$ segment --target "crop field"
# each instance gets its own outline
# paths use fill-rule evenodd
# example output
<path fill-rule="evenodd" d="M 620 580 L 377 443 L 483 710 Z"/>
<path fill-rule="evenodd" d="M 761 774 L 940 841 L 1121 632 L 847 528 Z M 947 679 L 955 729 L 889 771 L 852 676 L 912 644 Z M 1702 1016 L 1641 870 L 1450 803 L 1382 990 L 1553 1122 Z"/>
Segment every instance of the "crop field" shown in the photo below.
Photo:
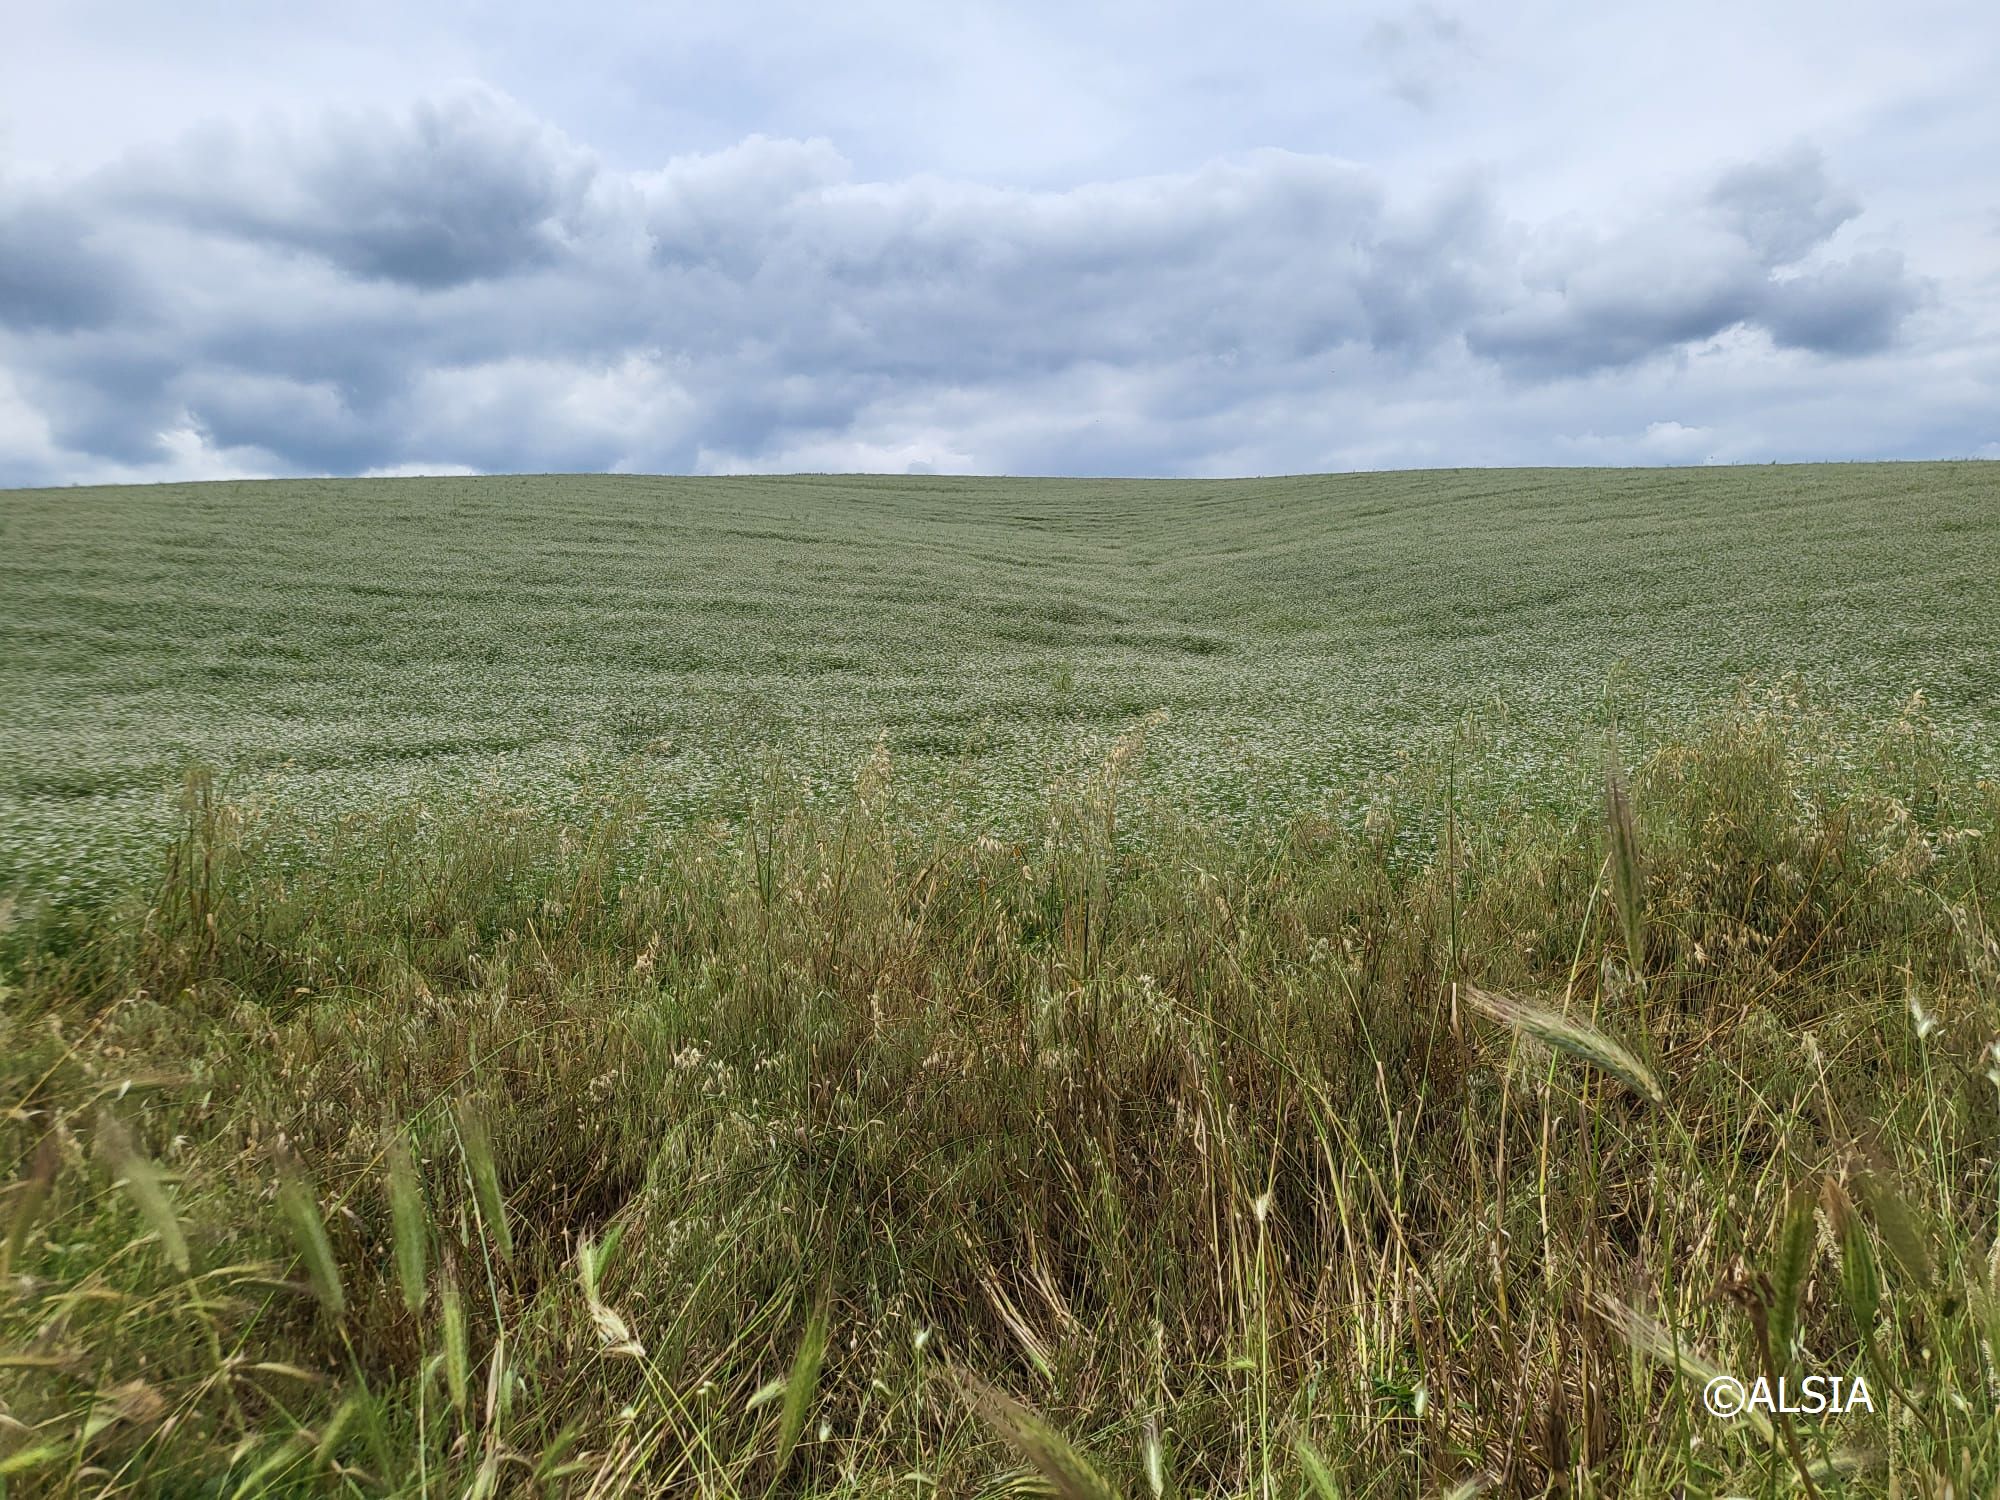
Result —
<path fill-rule="evenodd" d="M 551 805 L 613 766 L 642 773 L 657 804 L 681 815 L 737 807 L 769 760 L 821 785 L 844 785 L 880 736 L 903 772 L 936 782 L 969 817 L 1004 822 L 1123 729 L 1161 710 L 1141 786 L 1192 814 L 1254 821 L 1320 809 L 1412 751 L 1435 751 L 1469 711 L 1498 726 L 1477 782 L 1547 793 L 1575 786 L 1575 748 L 1611 715 L 1635 734 L 1687 723 L 1749 681 L 1797 680 L 1864 722 L 1923 690 L 1943 733 L 1985 755 L 2000 694 L 2000 467 L 1974 463 L 1643 471 L 1459 471 L 1208 483 L 894 478 L 699 479 L 564 477 L 281 482 L 0 493 L 0 886 L 63 887 L 153 849 L 184 764 L 199 760 L 266 794 L 324 813 L 427 787 L 444 800 L 492 784 Z"/>
<path fill-rule="evenodd" d="M 609 1496 L 1336 1500 L 1477 1496 L 1983 1496 L 2000 1483 L 2000 464 L 1451 473 L 1226 482 L 548 478 L 242 484 L 0 493 L 0 1496 Z M 1716 1379 L 1798 1387 L 1809 1376 L 1869 1392 L 1834 1413 L 1705 1404 Z"/>

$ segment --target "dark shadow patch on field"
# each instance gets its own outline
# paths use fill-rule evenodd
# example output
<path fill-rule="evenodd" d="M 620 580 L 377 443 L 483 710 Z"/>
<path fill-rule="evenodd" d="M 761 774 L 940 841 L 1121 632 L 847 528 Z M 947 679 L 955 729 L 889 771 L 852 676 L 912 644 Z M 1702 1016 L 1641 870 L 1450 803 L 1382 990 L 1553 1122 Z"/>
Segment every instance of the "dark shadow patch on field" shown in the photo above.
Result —
<path fill-rule="evenodd" d="M 275 688 L 289 688 L 297 685 L 299 674 L 295 664 L 281 660 L 275 661 L 239 658 L 202 663 L 195 667 L 194 676 L 205 685 L 225 684 L 261 686 Z"/>
<path fill-rule="evenodd" d="M 508 753 L 528 749 L 546 742 L 550 736 L 539 734 L 502 733 L 486 734 L 471 733 L 418 738 L 387 744 L 359 745 L 344 749 L 327 748 L 264 755 L 237 763 L 262 768 L 330 769 L 443 758 L 461 755 Z"/>
<path fill-rule="evenodd" d="M 1031 716 L 1041 717 L 1026 703 L 997 702 L 983 695 L 933 707 L 903 712 L 892 717 L 882 731 L 891 752 L 957 758 L 975 758 L 985 754 L 995 743 L 997 725 L 1022 723 Z"/>
<path fill-rule="evenodd" d="M 770 611 L 771 606 L 768 601 L 735 595 L 694 595 L 681 598 L 670 598 L 664 601 L 676 610 L 684 610 L 710 615 L 743 618 L 756 616 Z"/>
<path fill-rule="evenodd" d="M 1124 612 L 1079 599 L 1067 598 L 1026 604 L 994 606 L 995 623 L 988 630 L 996 638 L 1034 645 L 1076 645 L 1109 644 L 1115 627 L 1129 626 L 1132 618 Z"/>
<path fill-rule="evenodd" d="M 511 753 L 543 743 L 548 736 L 511 734 L 463 734 L 422 738 L 389 745 L 330 746 L 221 754 L 209 757 L 226 775 L 276 771 L 328 771 L 354 769 L 376 764 L 440 759 L 462 755 Z M 180 775 L 179 762 L 166 758 L 149 764 L 114 767 L 31 767 L 14 777 L 6 792 L 23 800 L 77 801 L 130 791 L 159 791 L 172 786 Z"/>
<path fill-rule="evenodd" d="M 958 759 L 977 759 L 991 749 L 991 737 L 982 726 L 969 728 L 941 723 L 928 726 L 913 726 L 888 734 L 887 743 L 893 754 Z"/>
<path fill-rule="evenodd" d="M 417 586 L 359 583 L 348 583 L 341 588 L 340 593 L 359 597 L 404 600 L 415 600 L 433 597 L 434 591 Z M 481 590 L 474 594 L 473 598 L 484 598 L 489 591 Z M 458 597 L 464 598 L 464 591 L 458 591 Z"/>
<path fill-rule="evenodd" d="M 38 767 L 27 769 L 12 780 L 11 793 L 25 800 L 80 801 L 131 790 L 152 788 L 163 784 L 165 779 L 158 770 L 138 770 L 127 768 L 74 767 Z"/>
<path fill-rule="evenodd" d="M 1113 631 L 1108 638 L 1109 643 L 1143 650 L 1203 657 L 1225 654 L 1236 649 L 1236 642 L 1218 633 L 1189 630 L 1153 630 L 1139 629 Z"/>
<path fill-rule="evenodd" d="M 844 672 L 858 672 L 866 670 L 868 663 L 862 655 L 854 651 L 821 649 L 805 653 L 797 663 L 798 670 L 810 676 L 821 676 Z"/>
<path fill-rule="evenodd" d="M 786 542 L 821 549 L 831 546 L 862 547 L 868 545 L 866 541 L 829 535 L 823 531 L 815 529 L 795 531 L 761 528 L 730 528 L 724 527 L 708 532 L 710 536 L 731 537 L 743 539 Z"/>
<path fill-rule="evenodd" d="M 1130 615 L 1103 605 L 1074 598 L 1065 598 L 1032 605 L 1023 611 L 1022 615 L 1057 625 L 1073 627 L 1129 623 Z"/>
<path fill-rule="evenodd" d="M 1076 716 L 1080 722 L 1096 725 L 1114 725 L 1122 730 L 1164 706 L 1157 688 L 1136 687 L 1131 689 L 1107 691 L 1090 696 Z"/>
<path fill-rule="evenodd" d="M 614 638 L 604 642 L 598 649 L 598 655 L 607 661 L 664 673 L 700 673 L 715 664 L 716 659 L 712 654 L 686 642 L 637 638 Z"/>

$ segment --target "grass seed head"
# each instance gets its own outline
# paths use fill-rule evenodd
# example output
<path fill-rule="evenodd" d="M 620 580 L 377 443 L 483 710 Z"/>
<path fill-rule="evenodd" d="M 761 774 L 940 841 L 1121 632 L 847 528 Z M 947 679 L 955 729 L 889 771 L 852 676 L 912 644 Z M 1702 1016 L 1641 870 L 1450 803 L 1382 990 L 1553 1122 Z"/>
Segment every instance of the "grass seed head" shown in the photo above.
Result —
<path fill-rule="evenodd" d="M 1060 1500 L 1119 1500 L 1118 1491 L 1051 1425 L 1030 1409 L 962 1370 L 955 1377 L 962 1398 L 974 1413 L 1029 1462 Z"/>
<path fill-rule="evenodd" d="M 1624 1084 L 1629 1089 L 1656 1104 L 1665 1103 L 1664 1091 L 1652 1072 L 1626 1048 L 1598 1030 L 1553 1011 L 1509 996 L 1467 985 L 1462 994 L 1474 1009 L 1511 1029 L 1590 1064 Z"/>
<path fill-rule="evenodd" d="M 27 1173 L 17 1189 L 5 1239 L 0 1244 L 0 1297 L 8 1296 L 11 1284 L 11 1269 L 54 1184 L 60 1165 L 60 1150 L 55 1132 L 45 1132 L 37 1146 Z"/>
<path fill-rule="evenodd" d="M 169 1263 L 183 1274 L 190 1269 L 189 1249 L 159 1168 L 138 1150 L 125 1126 L 107 1108 L 99 1113 L 98 1141 L 109 1162 L 119 1174 L 126 1191 L 154 1231 Z"/>
<path fill-rule="evenodd" d="M 1614 739 L 1607 738 L 1605 782 L 1605 814 L 1609 837 L 1614 900 L 1623 935 L 1627 960 L 1635 979 L 1642 979 L 1644 967 L 1643 905 L 1645 892 L 1634 812 Z"/>
<path fill-rule="evenodd" d="M 501 1188 L 485 1117 L 470 1099 L 460 1099 L 455 1116 L 462 1155 L 473 1186 L 482 1225 L 503 1260 L 512 1260 L 513 1240 L 507 1203 Z"/>
<path fill-rule="evenodd" d="M 425 1302 L 428 1231 L 421 1180 L 406 1138 L 399 1133 L 387 1147 L 394 1255 L 405 1307 L 414 1314 Z"/>
<path fill-rule="evenodd" d="M 314 1295 L 328 1315 L 338 1320 L 346 1310 L 346 1298 L 338 1263 L 329 1239 L 316 1194 L 300 1167 L 292 1163 L 283 1170 L 277 1198 L 281 1214 L 293 1238 L 294 1246 L 304 1265 Z"/>

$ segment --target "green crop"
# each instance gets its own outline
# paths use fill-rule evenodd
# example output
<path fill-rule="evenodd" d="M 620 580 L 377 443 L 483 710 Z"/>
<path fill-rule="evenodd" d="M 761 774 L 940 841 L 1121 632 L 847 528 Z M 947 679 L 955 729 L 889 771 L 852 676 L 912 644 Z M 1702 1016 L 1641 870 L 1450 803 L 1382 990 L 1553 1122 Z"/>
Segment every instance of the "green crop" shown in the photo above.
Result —
<path fill-rule="evenodd" d="M 608 769 L 642 761 L 663 816 L 740 815 L 772 757 L 834 789 L 880 738 L 905 775 L 927 776 L 976 822 L 1017 821 L 1054 775 L 1088 765 L 1125 725 L 1164 709 L 1141 786 L 1185 812 L 1246 826 L 1330 808 L 1366 779 L 1447 742 L 1470 711 L 1488 723 L 1489 780 L 1531 796 L 1594 797 L 1597 725 L 1616 720 L 1633 754 L 1729 698 L 1742 682 L 1794 680 L 1864 724 L 1923 690 L 1942 736 L 1989 758 L 2000 674 L 1990 623 L 2000 615 L 2000 466 L 1966 463 L 1635 471 L 1455 471 L 1218 482 L 824 477 L 716 479 L 563 476 L 284 482 L 0 493 L 0 888 L 72 889 L 144 856 L 173 821 L 171 791 L 189 760 L 224 770 L 234 797 L 273 797 L 324 818 L 408 793 L 445 805 L 495 785 L 536 806 L 568 805 Z"/>

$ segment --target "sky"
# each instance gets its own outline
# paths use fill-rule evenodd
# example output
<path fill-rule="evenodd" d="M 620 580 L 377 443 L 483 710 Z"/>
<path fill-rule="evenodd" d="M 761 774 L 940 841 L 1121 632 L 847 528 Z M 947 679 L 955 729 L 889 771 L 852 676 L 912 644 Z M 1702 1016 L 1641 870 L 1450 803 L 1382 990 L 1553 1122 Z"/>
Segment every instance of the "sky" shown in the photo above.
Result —
<path fill-rule="evenodd" d="M 287 7 L 215 0 L 29 2 L 11 8 L 0 63 L 0 487 L 304 475 L 506 472 L 896 472 L 1219 476 L 1469 465 L 1673 464 L 2000 456 L 2000 8 L 1987 3 L 1445 4 L 1131 3 L 527 4 L 448 0 Z"/>

